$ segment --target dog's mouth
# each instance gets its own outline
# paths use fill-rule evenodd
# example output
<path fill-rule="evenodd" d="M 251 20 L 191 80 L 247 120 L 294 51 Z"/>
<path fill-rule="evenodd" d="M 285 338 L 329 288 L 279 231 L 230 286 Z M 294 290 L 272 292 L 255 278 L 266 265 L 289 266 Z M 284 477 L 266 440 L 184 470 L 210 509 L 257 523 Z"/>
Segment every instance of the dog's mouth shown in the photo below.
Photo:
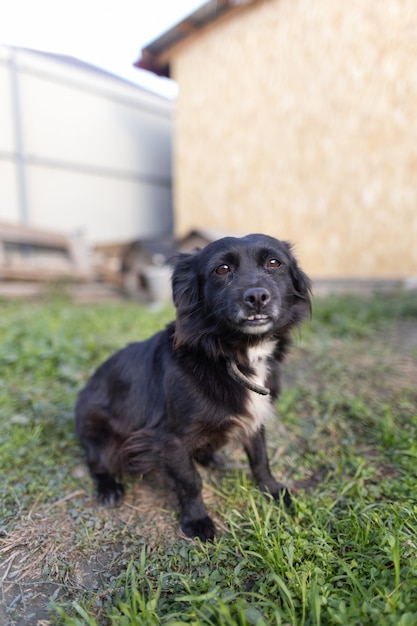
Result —
<path fill-rule="evenodd" d="M 273 320 L 269 315 L 261 314 L 251 314 L 240 321 L 240 327 L 245 334 L 260 334 L 268 331 L 273 324 Z"/>
<path fill-rule="evenodd" d="M 247 316 L 245 320 L 244 319 L 244 323 L 249 323 L 257 325 L 261 325 L 266 323 L 270 321 L 270 317 L 268 315 L 256 314 L 252 314 L 254 315 Z"/>

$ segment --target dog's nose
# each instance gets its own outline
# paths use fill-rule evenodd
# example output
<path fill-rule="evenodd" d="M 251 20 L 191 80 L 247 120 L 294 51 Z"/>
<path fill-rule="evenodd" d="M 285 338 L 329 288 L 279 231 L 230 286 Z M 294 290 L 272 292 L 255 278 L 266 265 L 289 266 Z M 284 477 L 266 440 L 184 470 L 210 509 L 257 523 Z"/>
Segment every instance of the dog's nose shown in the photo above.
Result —
<path fill-rule="evenodd" d="M 243 299 L 245 303 L 250 305 L 253 308 L 259 311 L 266 305 L 268 304 L 271 299 L 270 293 L 267 289 L 259 287 L 255 287 L 246 290 L 243 295 Z"/>

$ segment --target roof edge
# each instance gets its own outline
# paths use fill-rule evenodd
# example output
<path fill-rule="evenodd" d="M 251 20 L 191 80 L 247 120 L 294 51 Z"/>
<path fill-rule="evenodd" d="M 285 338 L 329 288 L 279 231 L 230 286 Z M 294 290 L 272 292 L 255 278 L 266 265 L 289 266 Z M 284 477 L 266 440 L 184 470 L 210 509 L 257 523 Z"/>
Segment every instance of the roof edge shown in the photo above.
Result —
<path fill-rule="evenodd" d="M 160 76 L 170 77 L 169 58 L 173 49 L 190 37 L 201 31 L 220 18 L 228 14 L 239 11 L 244 7 L 254 4 L 260 0 L 209 0 L 189 15 L 142 48 L 140 57 L 134 64 L 134 66 L 154 73 Z"/>

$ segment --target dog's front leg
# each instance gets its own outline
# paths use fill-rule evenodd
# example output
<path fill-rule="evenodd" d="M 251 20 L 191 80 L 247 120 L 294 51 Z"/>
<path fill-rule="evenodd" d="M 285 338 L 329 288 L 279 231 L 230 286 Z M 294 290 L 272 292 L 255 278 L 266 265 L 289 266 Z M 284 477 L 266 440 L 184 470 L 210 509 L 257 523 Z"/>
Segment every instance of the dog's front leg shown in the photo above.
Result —
<path fill-rule="evenodd" d="M 247 454 L 252 472 L 258 486 L 262 492 L 271 494 L 276 501 L 282 497 L 284 504 L 288 507 L 291 503 L 291 497 L 286 487 L 274 479 L 271 473 L 266 451 L 265 438 L 265 430 L 263 426 L 245 443 L 245 450 Z"/>
<path fill-rule="evenodd" d="M 188 537 L 195 538 L 199 538 L 203 541 L 212 540 L 215 535 L 215 525 L 207 513 L 202 497 L 202 481 L 191 457 L 187 452 L 182 443 L 177 441 L 170 441 L 167 448 L 168 452 L 164 460 L 165 470 L 169 480 L 176 492 L 179 502 L 181 513 L 181 529 Z"/>

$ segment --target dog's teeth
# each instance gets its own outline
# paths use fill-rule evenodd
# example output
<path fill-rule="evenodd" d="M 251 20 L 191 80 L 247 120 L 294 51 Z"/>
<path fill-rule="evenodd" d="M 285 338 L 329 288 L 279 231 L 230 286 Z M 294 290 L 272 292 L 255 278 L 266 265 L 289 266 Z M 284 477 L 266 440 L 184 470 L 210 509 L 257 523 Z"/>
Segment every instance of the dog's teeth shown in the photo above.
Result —
<path fill-rule="evenodd" d="M 267 316 L 259 314 L 255 314 L 247 317 L 247 321 L 254 321 L 263 320 L 267 319 Z"/>

